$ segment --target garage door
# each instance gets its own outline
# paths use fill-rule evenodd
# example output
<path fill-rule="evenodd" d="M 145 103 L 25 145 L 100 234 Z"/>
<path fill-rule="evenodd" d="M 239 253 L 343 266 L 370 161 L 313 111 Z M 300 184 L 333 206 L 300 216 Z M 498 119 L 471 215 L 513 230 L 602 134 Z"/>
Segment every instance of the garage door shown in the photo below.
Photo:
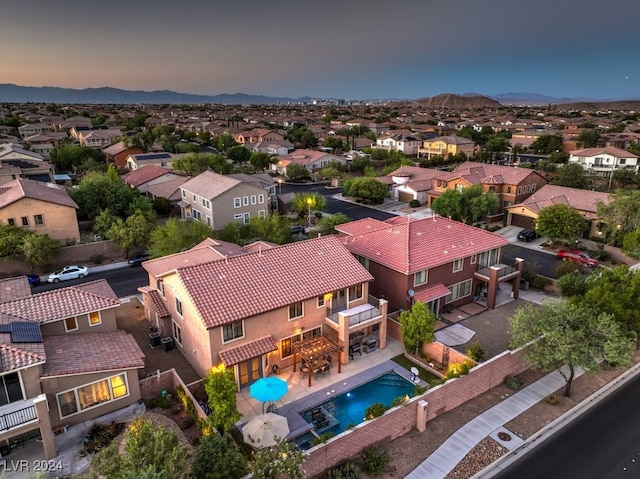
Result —
<path fill-rule="evenodd" d="M 513 214 L 511 216 L 511 225 L 516 226 L 523 228 L 533 228 L 535 223 L 535 219 L 530 217 L 525 216 L 521 215 Z"/>
<path fill-rule="evenodd" d="M 414 198 L 412 193 L 404 192 L 399 192 L 399 195 L 398 200 L 402 202 L 408 203 L 412 200 L 414 199 Z"/>

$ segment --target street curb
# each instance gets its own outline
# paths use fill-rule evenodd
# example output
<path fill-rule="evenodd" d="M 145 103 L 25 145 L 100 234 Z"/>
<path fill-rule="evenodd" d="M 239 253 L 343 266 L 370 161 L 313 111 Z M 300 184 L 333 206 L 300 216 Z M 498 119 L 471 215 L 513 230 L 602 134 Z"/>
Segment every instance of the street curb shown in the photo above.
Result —
<path fill-rule="evenodd" d="M 541 429 L 534 435 L 524 441 L 522 445 L 504 455 L 474 475 L 469 479 L 479 479 L 490 478 L 499 473 L 518 460 L 525 454 L 541 444 L 552 436 L 569 423 L 577 418 L 628 382 L 636 375 L 640 373 L 640 362 L 632 366 L 609 383 L 586 398 L 573 408 L 562 415 Z"/>

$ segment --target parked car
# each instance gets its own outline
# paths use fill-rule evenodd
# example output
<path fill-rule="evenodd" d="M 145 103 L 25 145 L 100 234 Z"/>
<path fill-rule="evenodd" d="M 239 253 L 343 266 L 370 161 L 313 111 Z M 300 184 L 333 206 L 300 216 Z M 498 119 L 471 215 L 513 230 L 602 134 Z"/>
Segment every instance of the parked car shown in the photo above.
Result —
<path fill-rule="evenodd" d="M 532 229 L 523 229 L 518 233 L 517 238 L 520 241 L 524 241 L 529 242 L 537 238 L 538 234 Z"/>
<path fill-rule="evenodd" d="M 577 263 L 583 265 L 593 268 L 598 266 L 598 261 L 582 251 L 576 250 L 560 250 L 557 254 L 557 258 L 565 261 L 569 260 Z"/>
<path fill-rule="evenodd" d="M 41 283 L 41 279 L 40 276 L 31 274 L 28 274 L 27 276 L 29 284 L 32 287 L 40 284 Z"/>
<path fill-rule="evenodd" d="M 135 267 L 141 266 L 142 262 L 143 262 L 149 259 L 151 255 L 149 251 L 144 251 L 137 256 L 133 258 L 129 259 L 128 264 Z"/>
<path fill-rule="evenodd" d="M 85 266 L 69 265 L 71 266 L 66 266 L 59 270 L 50 274 L 48 277 L 48 282 L 59 283 L 57 282 L 68 280 L 82 278 L 89 274 L 89 269 Z"/>
<path fill-rule="evenodd" d="M 295 225 L 290 227 L 290 232 L 292 235 L 299 234 L 303 234 L 305 233 L 305 229 L 303 226 L 299 225 Z"/>

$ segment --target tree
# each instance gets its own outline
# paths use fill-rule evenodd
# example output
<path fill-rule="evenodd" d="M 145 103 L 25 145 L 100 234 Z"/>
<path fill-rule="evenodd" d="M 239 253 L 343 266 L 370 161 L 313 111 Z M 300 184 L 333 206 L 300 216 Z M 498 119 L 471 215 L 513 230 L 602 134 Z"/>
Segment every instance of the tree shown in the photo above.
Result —
<path fill-rule="evenodd" d="M 125 220 L 118 218 L 112 224 L 106 232 L 106 237 L 111 240 L 118 249 L 125 251 L 125 257 L 128 257 L 129 251 L 135 248 L 141 248 L 147 246 L 152 232 L 155 227 L 155 219 L 152 215 L 146 214 L 141 210 L 137 210 Z"/>
<path fill-rule="evenodd" d="M 268 168 L 272 161 L 272 156 L 266 153 L 262 152 L 252 152 L 249 158 L 250 164 L 257 170 L 263 171 Z"/>
<path fill-rule="evenodd" d="M 226 152 L 230 148 L 239 144 L 234 139 L 230 134 L 223 133 L 217 137 L 216 142 L 217 150 L 221 152 Z"/>
<path fill-rule="evenodd" d="M 529 304 L 517 310 L 514 316 L 509 320 L 512 332 L 511 348 L 525 347 L 524 358 L 536 368 L 546 370 L 557 369 L 565 380 L 565 396 L 570 397 L 572 382 L 575 376 L 575 367 L 581 367 L 587 372 L 596 372 L 600 366 L 600 361 L 622 365 L 629 363 L 635 343 L 635 338 L 618 325 L 611 314 L 600 312 L 594 309 L 584 308 L 564 300 L 557 300 L 543 303 L 539 308 Z M 568 372 L 561 368 L 567 364 Z"/>
<path fill-rule="evenodd" d="M 592 182 L 590 175 L 582 166 L 576 163 L 569 163 L 563 165 L 556 170 L 556 176 L 552 179 L 551 184 L 573 188 L 586 189 Z"/>
<path fill-rule="evenodd" d="M 278 244 L 284 244 L 291 241 L 290 227 L 291 223 L 290 219 L 276 213 L 272 213 L 265 217 L 256 217 L 250 218 L 248 227 L 249 233 L 252 239 L 266 241 Z"/>
<path fill-rule="evenodd" d="M 312 192 L 310 193 L 296 193 L 293 198 L 290 205 L 292 211 L 296 212 L 300 216 L 304 216 L 309 214 L 313 211 L 324 211 L 327 207 L 327 201 L 324 196 L 316 192 Z"/>
<path fill-rule="evenodd" d="M 304 453 L 298 449 L 294 443 L 282 439 L 274 446 L 265 448 L 261 448 L 254 452 L 253 457 L 252 470 L 254 479 L 301 479 L 305 476 L 301 466 L 304 460 Z"/>
<path fill-rule="evenodd" d="M 336 234 L 335 227 L 341 224 L 347 223 L 352 220 L 346 215 L 342 213 L 336 213 L 327 216 L 323 216 L 318 222 L 316 226 L 316 229 L 319 234 L 323 236 L 329 235 Z"/>
<path fill-rule="evenodd" d="M 599 201 L 596 208 L 598 220 L 603 223 L 603 231 L 608 243 L 615 244 L 626 234 L 635 230 L 640 223 L 640 190 L 617 190 L 609 196 L 609 202 L 605 204 Z"/>
<path fill-rule="evenodd" d="M 172 164 L 172 167 L 174 171 L 192 176 L 196 176 L 208 169 L 211 169 L 220 174 L 225 174 L 230 173 L 232 168 L 230 164 L 220 155 L 200 153 L 191 153 L 176 159 Z"/>
<path fill-rule="evenodd" d="M 562 204 L 558 204 L 546 207 L 541 210 L 536 221 L 536 232 L 541 236 L 549 237 L 553 243 L 559 240 L 571 240 L 581 237 L 588 226 L 587 222 L 577 210 L 569 206 Z"/>
<path fill-rule="evenodd" d="M 562 150 L 562 137 L 558 135 L 554 134 L 543 134 L 538 137 L 531 145 L 530 147 L 535 153 L 540 154 L 550 154 L 554 152 Z"/>
<path fill-rule="evenodd" d="M 33 272 L 35 266 L 42 266 L 50 263 L 61 248 L 60 242 L 51 238 L 45 234 L 31 234 L 24 235 L 21 247 L 21 252 L 23 257 L 31 266 Z"/>
<path fill-rule="evenodd" d="M 290 163 L 286 168 L 286 176 L 292 181 L 298 181 L 305 180 L 310 178 L 310 174 L 306 167 L 303 166 L 296 163 Z"/>
<path fill-rule="evenodd" d="M 360 177 L 358 178 L 350 178 L 344 181 L 342 186 L 344 195 L 355 197 L 371 204 L 381 204 L 388 195 L 388 186 L 372 177 Z"/>
<path fill-rule="evenodd" d="M 27 230 L 14 225 L 0 224 L 0 258 L 4 257 L 8 259 L 14 258 L 18 256 L 22 250 L 22 245 L 25 237 L 31 233 Z"/>
<path fill-rule="evenodd" d="M 64 145 L 53 149 L 50 154 L 52 163 L 56 166 L 56 171 L 70 171 L 81 166 L 83 162 L 89 159 L 93 159 L 98 163 L 105 164 L 105 156 L 102 151 L 89 147 L 72 144 L 70 145 Z"/>
<path fill-rule="evenodd" d="M 498 210 L 499 206 L 499 199 L 493 192 L 483 193 L 483 185 L 474 185 L 460 191 L 453 189 L 449 189 L 444 192 L 437 198 L 433 202 L 431 207 L 434 212 L 438 214 L 466 224 L 478 222 L 489 215 L 495 214 Z"/>
<path fill-rule="evenodd" d="M 227 149 L 226 154 L 228 158 L 232 161 L 237 164 L 242 163 L 249 161 L 251 154 L 250 150 L 246 148 L 246 147 L 242 145 L 237 145 L 239 146 L 234 146 Z"/>
<path fill-rule="evenodd" d="M 638 174 L 632 169 L 625 168 L 623 169 L 617 169 L 613 171 L 613 175 L 612 179 L 620 188 L 624 188 L 629 185 L 638 185 Z"/>
<path fill-rule="evenodd" d="M 194 479 L 239 479 L 247 474 L 247 460 L 236 443 L 230 436 L 213 433 L 203 436 L 195 452 L 191 469 L 191 474 Z"/>
<path fill-rule="evenodd" d="M 585 129 L 579 134 L 577 141 L 578 146 L 582 148 L 592 148 L 596 147 L 600 135 L 597 131 L 589 129 Z"/>
<path fill-rule="evenodd" d="M 399 317 L 399 321 L 401 325 L 401 336 L 406 350 L 411 353 L 417 356 L 423 344 L 434 341 L 435 337 L 434 331 L 436 319 L 435 315 L 429 310 L 424 302 L 415 300 L 410 309 L 402 312 Z"/>
<path fill-rule="evenodd" d="M 206 238 L 213 236 L 213 230 L 203 223 L 199 221 L 187 221 L 179 219 L 171 218 L 163 226 L 159 226 L 152 231 L 150 239 L 150 249 L 153 257 L 157 257 L 164 256 L 188 249 L 194 246 Z"/>
<path fill-rule="evenodd" d="M 630 256 L 636 259 L 640 259 L 640 226 L 634 231 L 626 233 L 622 236 L 622 250 Z"/>
<path fill-rule="evenodd" d="M 241 414 L 237 411 L 236 394 L 236 384 L 233 369 L 227 369 L 223 365 L 209 369 L 204 384 L 208 399 L 208 403 L 212 411 L 207 419 L 213 427 L 217 428 L 222 433 L 229 431 L 234 427 L 236 422 L 241 418 Z"/>

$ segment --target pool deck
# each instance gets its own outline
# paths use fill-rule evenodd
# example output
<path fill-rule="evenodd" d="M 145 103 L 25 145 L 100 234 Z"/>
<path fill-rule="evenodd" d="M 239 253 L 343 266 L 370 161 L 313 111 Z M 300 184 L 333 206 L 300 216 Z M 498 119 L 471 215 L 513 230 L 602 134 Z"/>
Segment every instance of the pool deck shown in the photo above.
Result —
<path fill-rule="evenodd" d="M 356 356 L 347 365 L 342 364 L 341 373 L 337 373 L 337 364 L 332 367 L 330 374 L 313 378 L 311 387 L 308 386 L 308 378 L 301 378 L 298 370 L 294 373 L 292 368 L 287 368 L 282 370 L 279 377 L 288 382 L 288 393 L 280 400 L 275 402 L 279 414 L 288 417 L 292 436 L 310 429 L 309 424 L 298 414 L 301 412 L 385 373 L 393 369 L 408 380 L 411 373 L 390 359 L 404 352 L 403 344 L 388 337 L 386 348 Z M 237 405 L 242 417 L 239 423 L 244 424 L 252 417 L 263 413 L 263 404 L 250 396 L 248 387 L 237 394 Z"/>

